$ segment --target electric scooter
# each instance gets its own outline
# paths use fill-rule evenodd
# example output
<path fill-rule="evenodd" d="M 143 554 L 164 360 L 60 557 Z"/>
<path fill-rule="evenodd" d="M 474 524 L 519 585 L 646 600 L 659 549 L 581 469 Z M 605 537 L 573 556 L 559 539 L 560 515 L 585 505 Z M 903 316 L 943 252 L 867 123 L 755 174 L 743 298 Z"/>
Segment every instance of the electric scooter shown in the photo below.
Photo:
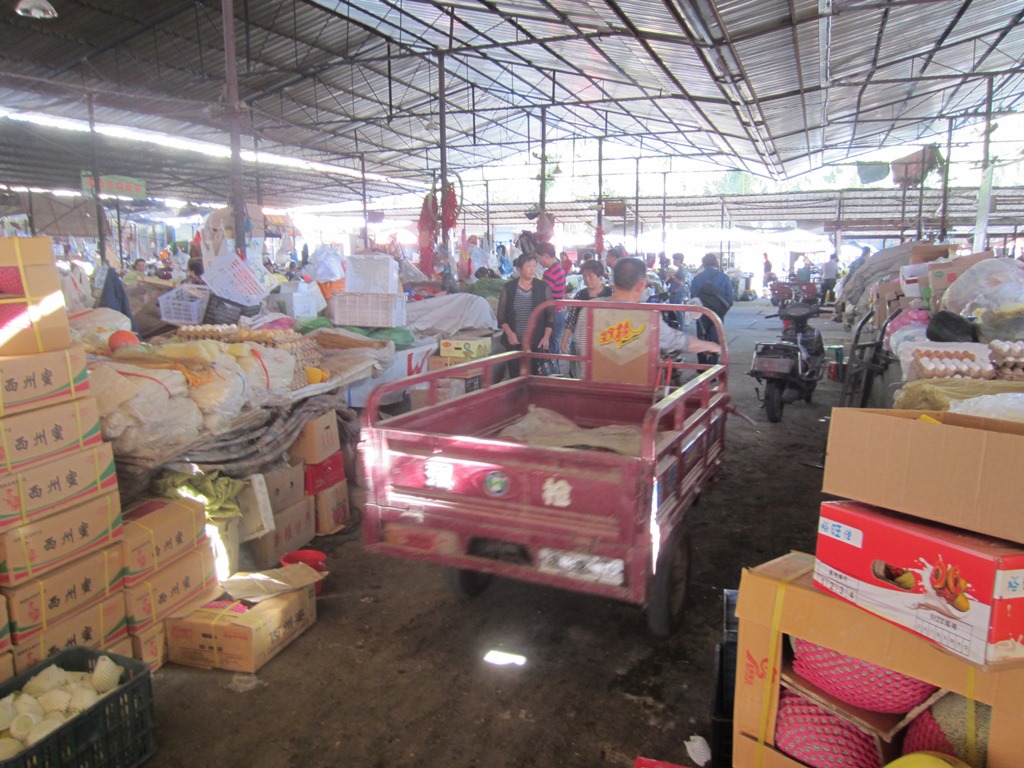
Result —
<path fill-rule="evenodd" d="M 765 386 L 763 398 L 759 390 L 758 395 L 763 402 L 768 420 L 772 423 L 781 421 L 784 405 L 803 399 L 809 404 L 818 381 L 823 377 L 825 354 L 823 339 L 819 331 L 809 325 L 809 319 L 820 314 L 817 305 L 791 303 L 781 308 L 776 316 L 783 320 L 784 327 L 781 339 L 776 342 L 756 343 L 751 369 L 746 373 Z"/>

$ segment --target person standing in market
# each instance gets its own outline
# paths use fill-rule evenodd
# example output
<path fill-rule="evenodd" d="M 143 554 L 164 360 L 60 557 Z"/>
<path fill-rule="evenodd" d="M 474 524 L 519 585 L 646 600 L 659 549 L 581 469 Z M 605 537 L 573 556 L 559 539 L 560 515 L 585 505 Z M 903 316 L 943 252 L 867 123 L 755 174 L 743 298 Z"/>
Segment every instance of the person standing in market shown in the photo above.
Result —
<path fill-rule="evenodd" d="M 642 303 L 646 288 L 647 270 L 644 262 L 636 258 L 624 257 L 617 260 L 613 275 L 613 291 L 609 300 L 616 301 Z M 702 357 L 713 357 L 716 362 L 721 349 L 718 342 L 699 338 L 695 339 L 683 330 L 671 328 L 659 312 L 659 325 L 658 336 L 659 346 L 662 352 L 694 352 L 698 354 L 698 361 Z"/>
<path fill-rule="evenodd" d="M 820 305 L 824 306 L 828 301 L 835 302 L 835 289 L 839 273 L 839 256 L 835 252 L 826 263 L 821 268 L 822 281 L 821 286 Z"/>
<path fill-rule="evenodd" d="M 670 304 L 683 304 L 688 298 L 688 289 L 687 272 L 684 266 L 684 254 L 676 253 L 671 256 L 674 270 L 668 276 L 667 280 L 668 298 Z M 684 327 L 684 312 L 677 312 L 680 328 Z"/>
<path fill-rule="evenodd" d="M 537 306 L 552 299 L 550 285 L 536 277 L 537 269 L 537 255 L 524 253 L 517 258 L 515 266 L 518 270 L 518 278 L 508 281 L 502 288 L 496 313 L 499 326 L 503 333 L 502 340 L 507 350 L 530 349 L 523 344 L 530 315 Z M 551 338 L 555 316 L 554 307 L 549 307 L 544 311 L 543 320 L 535 328 L 531 345 L 534 350 L 544 350 L 548 348 Z M 508 366 L 508 377 L 519 376 L 519 360 L 512 360 Z M 533 372 L 539 373 L 539 368 Z"/>
<path fill-rule="evenodd" d="M 565 298 L 566 284 L 566 274 L 556 255 L 554 247 L 550 242 L 539 243 L 537 255 L 539 263 L 544 269 L 543 280 L 549 286 L 552 300 L 561 300 Z M 557 354 L 561 353 L 561 342 L 565 324 L 565 316 L 561 307 L 556 307 L 555 312 L 555 317 L 553 329 L 550 339 L 550 353 Z"/>
<path fill-rule="evenodd" d="M 691 296 L 700 300 L 703 306 L 715 312 L 722 321 L 733 303 L 734 299 L 732 282 L 726 274 L 719 269 L 718 256 L 714 253 L 707 253 L 702 259 L 703 270 L 691 282 Z M 697 321 L 697 335 L 699 339 L 717 344 L 719 340 L 715 326 L 710 318 L 702 314 Z M 718 364 L 718 353 L 698 353 L 698 362 L 711 365 Z"/>

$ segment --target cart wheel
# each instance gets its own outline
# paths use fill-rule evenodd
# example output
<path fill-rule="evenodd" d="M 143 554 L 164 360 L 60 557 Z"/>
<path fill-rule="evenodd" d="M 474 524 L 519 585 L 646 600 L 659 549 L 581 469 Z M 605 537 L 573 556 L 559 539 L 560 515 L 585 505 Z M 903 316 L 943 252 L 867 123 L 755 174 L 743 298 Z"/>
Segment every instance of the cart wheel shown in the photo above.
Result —
<path fill-rule="evenodd" d="M 468 600 L 479 596 L 489 585 L 492 578 L 491 574 L 470 570 L 451 567 L 444 567 L 443 578 L 446 586 L 453 594 L 462 600 Z"/>
<path fill-rule="evenodd" d="M 781 420 L 783 411 L 783 399 L 784 383 L 777 381 L 768 381 L 766 385 L 764 403 L 767 417 L 770 423 L 777 423 Z"/>
<path fill-rule="evenodd" d="M 683 522 L 675 531 L 664 549 L 659 554 L 656 571 L 651 581 L 651 593 L 646 609 L 646 614 L 648 629 L 655 637 L 664 638 L 671 636 L 680 625 L 682 620 L 689 577 L 691 540 L 688 531 L 689 526 Z"/>

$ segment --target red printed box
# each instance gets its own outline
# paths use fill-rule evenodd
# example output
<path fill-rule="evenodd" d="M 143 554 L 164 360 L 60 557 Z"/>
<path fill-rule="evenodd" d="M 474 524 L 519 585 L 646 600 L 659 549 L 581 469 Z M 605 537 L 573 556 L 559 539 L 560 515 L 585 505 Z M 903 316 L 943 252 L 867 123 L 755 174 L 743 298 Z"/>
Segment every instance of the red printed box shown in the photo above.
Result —
<path fill-rule="evenodd" d="M 818 531 L 814 585 L 927 639 L 976 664 L 990 664 L 1024 659 L 1024 647 L 1019 640 L 1024 634 L 1024 546 L 926 522 L 854 502 L 826 502 L 822 504 Z"/>
<path fill-rule="evenodd" d="M 317 464 L 307 464 L 305 468 L 305 495 L 313 496 L 322 491 L 345 480 L 344 457 L 340 450 L 324 461 Z"/>

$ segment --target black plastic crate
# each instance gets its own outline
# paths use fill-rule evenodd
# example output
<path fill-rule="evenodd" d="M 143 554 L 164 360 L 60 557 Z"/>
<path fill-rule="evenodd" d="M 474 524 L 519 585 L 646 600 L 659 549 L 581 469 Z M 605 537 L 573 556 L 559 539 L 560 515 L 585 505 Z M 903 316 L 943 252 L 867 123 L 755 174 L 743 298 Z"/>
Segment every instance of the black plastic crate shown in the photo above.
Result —
<path fill-rule="evenodd" d="M 711 717 L 711 768 L 731 768 L 732 764 L 733 729 L 733 714 L 737 652 L 737 641 L 728 641 L 716 644 L 715 655 L 715 687 Z"/>
<path fill-rule="evenodd" d="M 734 589 L 723 589 L 723 640 L 727 642 L 731 641 L 734 642 L 738 640 L 738 620 L 735 612 L 738 595 L 738 590 Z"/>
<path fill-rule="evenodd" d="M 100 657 L 106 655 L 124 669 L 118 687 L 87 710 L 69 720 L 41 741 L 9 759 L 0 762 L 3 768 L 134 768 L 152 756 L 156 750 L 153 728 L 153 702 L 150 669 L 146 663 L 119 655 L 82 647 L 71 647 L 38 664 L 0 686 L 0 699 L 23 688 L 31 678 L 47 667 L 57 665 L 68 671 L 91 671 Z"/>
<path fill-rule="evenodd" d="M 253 317 L 259 314 L 262 306 L 246 306 L 236 302 L 228 300 L 211 293 L 206 308 L 203 319 L 203 324 L 211 325 L 230 324 L 236 324 L 242 316 Z"/>

